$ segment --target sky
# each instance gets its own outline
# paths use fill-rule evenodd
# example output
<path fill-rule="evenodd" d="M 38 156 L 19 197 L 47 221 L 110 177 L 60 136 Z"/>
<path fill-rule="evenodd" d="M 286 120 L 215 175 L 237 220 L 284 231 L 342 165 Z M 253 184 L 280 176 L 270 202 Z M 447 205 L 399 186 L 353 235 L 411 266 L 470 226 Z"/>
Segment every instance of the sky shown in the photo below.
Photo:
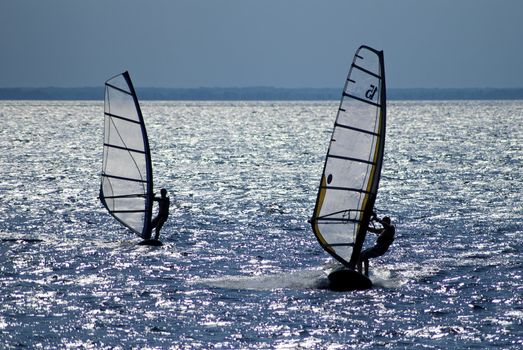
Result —
<path fill-rule="evenodd" d="M 523 0 L 195 0 L 0 0 L 0 87 L 101 87 L 106 79 L 128 69 L 136 86 L 184 88 L 207 87 L 242 87 L 265 86 L 289 88 L 335 88 L 343 86 L 354 52 L 360 45 L 365 44 L 384 51 L 388 88 L 504 88 L 523 87 Z"/>

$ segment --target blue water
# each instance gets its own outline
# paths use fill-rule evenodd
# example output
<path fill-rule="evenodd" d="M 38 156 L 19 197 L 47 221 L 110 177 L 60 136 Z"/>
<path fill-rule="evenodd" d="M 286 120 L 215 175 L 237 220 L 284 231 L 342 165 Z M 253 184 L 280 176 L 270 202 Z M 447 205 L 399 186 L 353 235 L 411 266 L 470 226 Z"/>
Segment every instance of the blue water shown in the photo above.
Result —
<path fill-rule="evenodd" d="M 97 199 L 101 166 L 103 109 L 102 102 L 75 102 L 1 101 L 0 106 L 1 127 L 0 186 L 0 344 L 6 349 L 35 348 L 107 349 L 112 348 L 236 349 L 261 348 L 292 349 L 403 349 L 482 348 L 523 349 L 523 101 L 389 102 L 385 165 L 376 206 L 379 214 L 391 216 L 397 228 L 397 239 L 387 254 L 371 262 L 372 290 L 359 292 L 334 292 L 322 289 L 328 269 L 336 265 L 318 244 L 307 223 L 314 206 L 318 184 L 338 102 L 208 102 L 147 102 L 142 105 L 151 141 L 156 188 L 166 187 L 177 204 L 162 232 L 163 248 L 135 246 L 138 241 L 105 212 Z"/>

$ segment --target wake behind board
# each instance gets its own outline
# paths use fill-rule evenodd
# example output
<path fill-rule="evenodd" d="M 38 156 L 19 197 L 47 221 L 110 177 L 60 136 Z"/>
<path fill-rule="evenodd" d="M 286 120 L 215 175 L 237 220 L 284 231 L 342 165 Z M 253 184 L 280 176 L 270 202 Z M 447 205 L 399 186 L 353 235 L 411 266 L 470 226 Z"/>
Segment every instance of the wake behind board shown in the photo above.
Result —
<path fill-rule="evenodd" d="M 364 290 L 372 288 L 372 283 L 370 279 L 364 275 L 356 271 L 345 268 L 340 268 L 335 270 L 328 275 L 329 283 L 329 289 L 336 291 L 341 291 Z"/>
<path fill-rule="evenodd" d="M 148 240 L 144 240 L 136 244 L 139 245 L 156 246 L 163 246 L 163 243 L 161 241 L 153 239 L 146 239 Z"/>

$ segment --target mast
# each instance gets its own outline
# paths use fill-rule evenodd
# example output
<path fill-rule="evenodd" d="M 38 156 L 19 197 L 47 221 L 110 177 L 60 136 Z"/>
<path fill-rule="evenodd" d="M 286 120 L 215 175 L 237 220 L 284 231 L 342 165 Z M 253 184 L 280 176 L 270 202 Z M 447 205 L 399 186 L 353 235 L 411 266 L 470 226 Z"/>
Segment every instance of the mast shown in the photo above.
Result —
<path fill-rule="evenodd" d="M 152 166 L 149 143 L 142 113 L 129 73 L 127 71 L 109 79 L 105 84 L 103 164 L 101 177 L 100 198 L 102 203 L 113 217 L 144 239 L 149 239 L 151 235 L 151 223 L 153 199 L 153 185 Z"/>
<path fill-rule="evenodd" d="M 136 93 L 128 71 L 122 72 L 122 74 L 127 82 L 132 95 L 135 107 L 139 117 L 142 134 L 142 138 L 144 145 L 146 168 L 146 173 L 147 185 L 145 207 L 146 212 L 141 237 L 145 239 L 150 239 L 151 235 L 151 227 L 150 227 L 152 218 L 153 198 L 153 176 L 151 156 L 149 142 L 144 120 Z"/>
<path fill-rule="evenodd" d="M 346 80 L 324 166 L 313 216 L 311 220 L 312 229 L 320 244 L 327 252 L 347 267 L 353 269 L 358 260 L 363 245 L 376 198 L 379 183 L 384 151 L 386 116 L 386 91 L 383 53 L 367 46 L 361 46 L 356 52 Z"/>

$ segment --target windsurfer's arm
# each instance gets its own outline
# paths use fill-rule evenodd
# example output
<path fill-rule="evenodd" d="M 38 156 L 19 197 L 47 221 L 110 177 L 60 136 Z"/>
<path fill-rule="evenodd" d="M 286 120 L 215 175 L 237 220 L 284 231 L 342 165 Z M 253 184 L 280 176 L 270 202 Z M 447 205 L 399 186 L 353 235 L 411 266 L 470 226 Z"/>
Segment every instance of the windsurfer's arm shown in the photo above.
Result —
<path fill-rule="evenodd" d="M 369 227 L 368 226 L 367 231 L 370 232 L 378 234 L 381 230 L 382 229 L 377 229 L 373 227 Z"/>
<path fill-rule="evenodd" d="M 388 228 L 392 226 L 391 225 L 383 221 L 382 219 L 376 218 L 375 220 L 381 224 L 384 228 Z"/>
<path fill-rule="evenodd" d="M 372 226 L 368 226 L 367 231 L 370 232 L 377 234 L 379 234 L 381 230 L 382 229 L 379 229 L 375 228 L 373 221 L 375 221 L 379 220 L 377 217 L 375 212 L 372 212 L 370 219 Z"/>

